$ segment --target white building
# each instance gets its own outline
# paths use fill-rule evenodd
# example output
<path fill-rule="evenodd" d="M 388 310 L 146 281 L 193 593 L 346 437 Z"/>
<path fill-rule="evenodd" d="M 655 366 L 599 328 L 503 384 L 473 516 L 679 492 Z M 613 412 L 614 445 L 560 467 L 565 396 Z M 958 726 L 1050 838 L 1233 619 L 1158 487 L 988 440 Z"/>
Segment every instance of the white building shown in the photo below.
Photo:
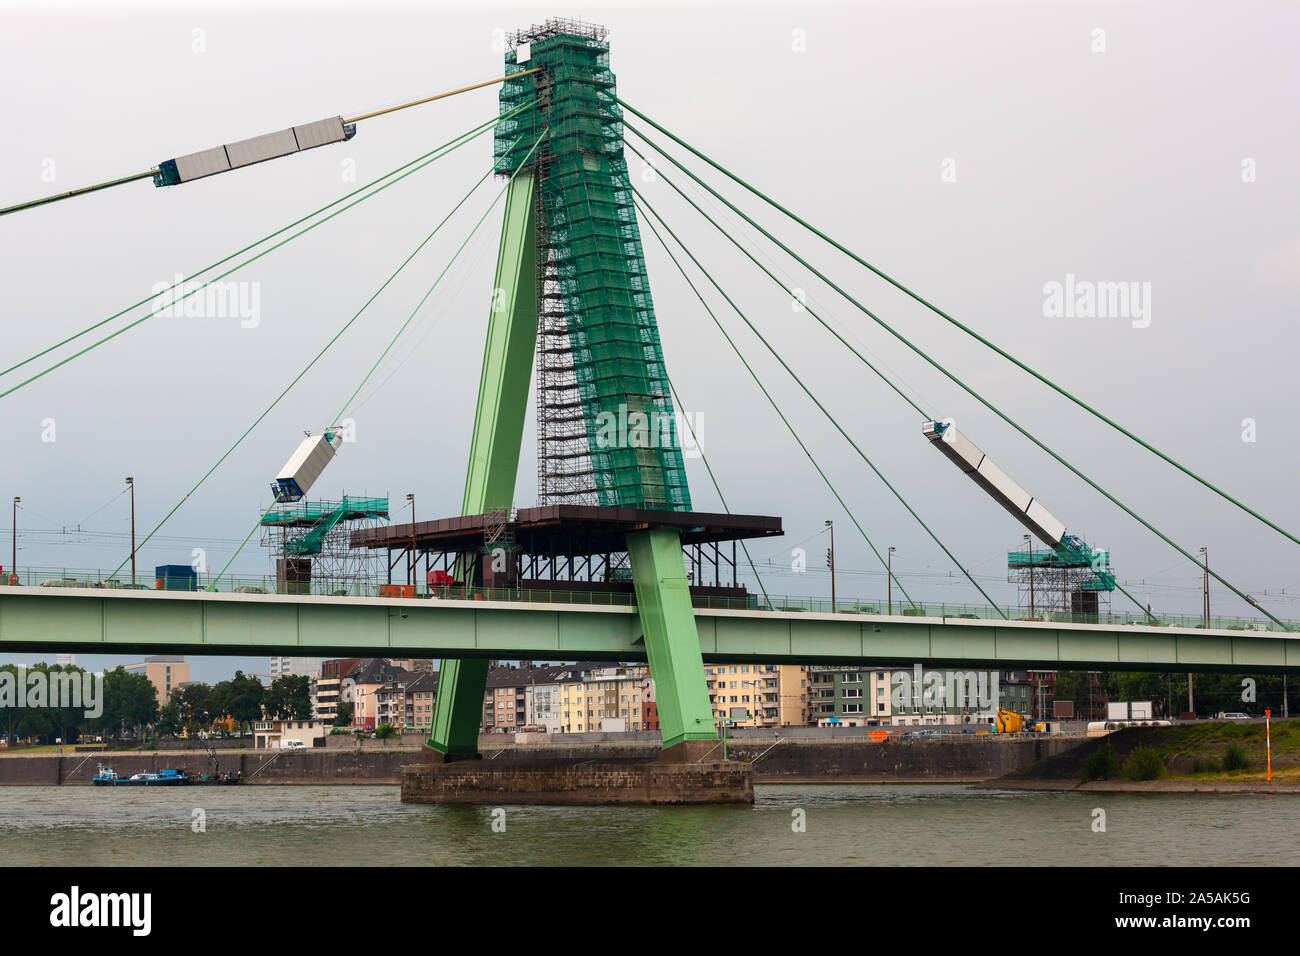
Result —
<path fill-rule="evenodd" d="M 258 721 L 254 723 L 255 749 L 281 749 L 285 741 L 292 740 L 300 741 L 304 747 L 324 746 L 324 737 L 329 733 L 330 725 L 319 720 L 289 720 L 276 719 Z"/>
<path fill-rule="evenodd" d="M 320 658 L 300 657 L 274 656 L 270 659 L 269 673 L 273 677 L 290 675 L 312 677 L 320 671 Z"/>

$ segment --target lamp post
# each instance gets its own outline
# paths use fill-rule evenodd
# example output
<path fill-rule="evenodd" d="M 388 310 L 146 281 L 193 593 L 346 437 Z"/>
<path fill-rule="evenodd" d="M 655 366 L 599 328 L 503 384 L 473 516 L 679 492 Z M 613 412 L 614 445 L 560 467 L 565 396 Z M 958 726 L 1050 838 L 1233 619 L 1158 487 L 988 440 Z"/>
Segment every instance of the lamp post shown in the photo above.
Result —
<path fill-rule="evenodd" d="M 830 530 L 830 547 L 828 553 L 828 560 L 831 576 L 831 612 L 835 613 L 835 603 L 836 599 L 835 580 L 834 541 L 833 521 L 827 519 L 824 526 Z"/>
<path fill-rule="evenodd" d="M 134 481 L 133 477 L 129 476 L 124 479 L 130 490 L 131 506 L 131 564 L 132 588 L 136 588 L 136 556 L 135 533 L 135 514 Z"/>
<path fill-rule="evenodd" d="M 1032 538 L 1027 534 L 1022 537 L 1028 548 L 1028 554 L 1030 590 L 1030 598 L 1031 602 L 1030 613 L 1031 619 L 1035 617 L 1034 573 L 1032 550 Z"/>
<path fill-rule="evenodd" d="M 892 554 L 896 552 L 896 547 L 890 546 L 887 551 L 887 576 L 888 598 L 888 614 L 892 617 Z"/>
<path fill-rule="evenodd" d="M 21 497 L 15 496 L 13 499 L 13 504 L 12 531 L 13 535 L 12 544 L 11 577 L 13 583 L 17 584 L 17 578 L 16 573 L 17 569 L 16 558 L 16 516 L 17 506 L 21 501 Z"/>
<path fill-rule="evenodd" d="M 414 591 L 416 584 L 416 543 L 415 520 L 415 495 L 411 493 L 406 495 L 406 500 L 410 503 L 411 509 L 411 540 L 410 565 L 410 579 L 414 596 Z"/>
<path fill-rule="evenodd" d="M 1210 624 L 1209 578 L 1208 567 L 1208 547 L 1200 547 L 1199 552 L 1203 557 L 1204 564 L 1203 587 L 1203 626 L 1208 629 Z M 1188 712 L 1194 714 L 1193 681 L 1193 674 L 1189 671 L 1187 676 L 1188 698 Z"/>
<path fill-rule="evenodd" d="M 1203 557 L 1204 564 L 1203 583 L 1203 613 L 1204 625 L 1207 629 L 1210 624 L 1210 605 L 1209 582 L 1208 559 L 1208 547 L 1200 547 L 1199 552 Z"/>

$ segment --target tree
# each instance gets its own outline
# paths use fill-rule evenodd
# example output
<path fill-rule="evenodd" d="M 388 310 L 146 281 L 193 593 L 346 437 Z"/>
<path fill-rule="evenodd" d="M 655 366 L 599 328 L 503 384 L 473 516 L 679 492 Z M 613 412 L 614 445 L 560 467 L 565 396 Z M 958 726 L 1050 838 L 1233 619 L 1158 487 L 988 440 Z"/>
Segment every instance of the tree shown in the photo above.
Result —
<path fill-rule="evenodd" d="M 1061 701 L 1074 701 L 1076 713 L 1086 713 L 1089 703 L 1090 674 L 1084 671 L 1057 671 L 1055 678 L 1053 693 L 1054 700 Z"/>
<path fill-rule="evenodd" d="M 337 706 L 334 722 L 334 727 L 345 727 L 352 724 L 354 713 L 354 704 L 351 702 L 340 702 Z"/>
<path fill-rule="evenodd" d="M 36 739 L 44 744 L 59 740 L 71 742 L 86 724 L 85 712 L 89 707 L 88 702 L 81 699 L 84 686 L 85 670 L 72 665 L 64 666 L 39 662 L 30 666 L 3 665 L 0 670 L 8 675 L 4 680 L 13 698 L 0 702 L 0 727 L 5 735 Z M 16 706 L 21 696 L 23 707 Z M 79 706 L 71 706 L 74 700 Z"/>
<path fill-rule="evenodd" d="M 397 728 L 390 723 L 385 722 L 376 727 L 374 735 L 375 739 L 389 739 L 400 736 Z"/>
<path fill-rule="evenodd" d="M 93 723 L 107 734 L 120 735 L 129 727 L 139 733 L 140 728 L 154 723 L 158 720 L 159 708 L 156 689 L 145 675 L 128 672 L 121 665 L 104 675 L 104 699 L 102 716 Z"/>
<path fill-rule="evenodd" d="M 242 728 L 262 718 L 263 714 L 262 705 L 265 690 L 260 681 L 253 677 L 244 675 L 243 671 L 236 671 L 232 680 L 218 685 L 219 688 L 226 684 L 224 706 L 223 710 Z"/>
<path fill-rule="evenodd" d="M 264 710 L 267 716 L 282 719 L 307 720 L 312 717 L 312 703 L 310 691 L 310 679 L 304 675 L 285 675 L 273 681 L 263 701 Z"/>
<path fill-rule="evenodd" d="M 172 698 L 178 709 L 178 714 L 181 724 L 187 733 L 194 734 L 210 728 L 217 715 L 213 710 L 215 700 L 213 688 L 206 684 L 192 683 L 180 688 L 173 693 Z"/>
<path fill-rule="evenodd" d="M 157 733 L 161 736 L 174 736 L 181 730 L 182 724 L 179 706 L 174 702 L 170 702 L 159 708 L 159 715 L 156 725 Z"/>

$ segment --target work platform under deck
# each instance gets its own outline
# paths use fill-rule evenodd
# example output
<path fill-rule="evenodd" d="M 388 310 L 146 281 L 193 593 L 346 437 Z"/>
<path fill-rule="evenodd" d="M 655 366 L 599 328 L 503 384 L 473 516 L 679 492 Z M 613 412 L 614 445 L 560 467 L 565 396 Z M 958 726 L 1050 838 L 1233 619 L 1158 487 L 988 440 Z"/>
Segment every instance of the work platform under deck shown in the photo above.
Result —
<path fill-rule="evenodd" d="M 394 565 L 418 569 L 423 561 L 425 582 L 443 582 L 434 592 L 451 597 L 465 572 L 464 555 L 481 555 L 480 580 L 485 587 L 543 591 L 579 590 L 590 593 L 631 593 L 633 588 L 627 551 L 627 535 L 654 530 L 672 530 L 679 534 L 693 595 L 742 598 L 748 593 L 737 579 L 737 542 L 783 535 L 780 517 L 562 504 L 525 508 L 508 515 L 503 511 L 452 517 L 361 530 L 351 536 L 351 548 L 387 551 L 390 574 Z"/>

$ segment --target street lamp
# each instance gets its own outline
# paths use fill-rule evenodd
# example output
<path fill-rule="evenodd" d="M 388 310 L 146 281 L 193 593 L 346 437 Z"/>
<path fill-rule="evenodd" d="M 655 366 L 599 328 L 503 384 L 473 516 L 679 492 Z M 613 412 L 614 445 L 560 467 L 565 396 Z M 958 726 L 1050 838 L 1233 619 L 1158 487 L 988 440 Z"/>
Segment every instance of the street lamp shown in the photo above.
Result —
<path fill-rule="evenodd" d="M 832 520 L 825 520 L 825 527 L 829 529 L 830 533 L 830 547 L 828 553 L 828 559 L 831 575 L 831 612 L 835 613 L 835 602 L 836 598 L 835 589 L 834 535 Z"/>
<path fill-rule="evenodd" d="M 1031 602 L 1030 613 L 1031 619 L 1035 617 L 1034 579 L 1033 574 L 1034 570 L 1032 552 L 1032 540 L 1030 535 L 1026 534 L 1022 537 L 1028 548 L 1028 560 L 1030 576 L 1030 598 Z"/>
<path fill-rule="evenodd" d="M 416 564 L 415 509 L 415 495 L 411 493 L 406 495 L 406 500 L 410 503 L 411 509 L 411 540 L 410 565 L 410 578 L 413 591 L 413 596 L 416 584 Z"/>
<path fill-rule="evenodd" d="M 888 599 L 888 614 L 892 617 L 892 554 L 896 552 L 896 547 L 890 546 L 887 551 L 887 577 Z"/>
<path fill-rule="evenodd" d="M 1203 610 L 1204 626 L 1208 629 L 1210 622 L 1209 572 L 1208 569 L 1208 551 L 1207 547 L 1200 547 L 1199 552 L 1203 557 L 1204 563 L 1203 586 Z"/>
<path fill-rule="evenodd" d="M 1200 547 L 1198 551 L 1203 557 L 1204 564 L 1203 587 L 1203 626 L 1208 629 L 1210 624 L 1209 574 L 1208 569 L 1208 547 Z M 1194 714 L 1193 681 L 1193 675 L 1190 671 L 1187 676 L 1188 698 L 1188 712 Z"/>
<path fill-rule="evenodd" d="M 135 533 L 135 514 L 134 481 L 133 477 L 127 476 L 125 481 L 130 490 L 131 504 L 131 562 L 132 588 L 136 588 L 136 556 Z"/>
<path fill-rule="evenodd" d="M 16 561 L 16 516 L 17 506 L 21 501 L 21 497 L 15 496 L 13 499 L 13 515 L 12 519 L 13 545 L 11 565 L 11 580 L 17 585 L 17 577 L 16 572 L 17 568 Z"/>

